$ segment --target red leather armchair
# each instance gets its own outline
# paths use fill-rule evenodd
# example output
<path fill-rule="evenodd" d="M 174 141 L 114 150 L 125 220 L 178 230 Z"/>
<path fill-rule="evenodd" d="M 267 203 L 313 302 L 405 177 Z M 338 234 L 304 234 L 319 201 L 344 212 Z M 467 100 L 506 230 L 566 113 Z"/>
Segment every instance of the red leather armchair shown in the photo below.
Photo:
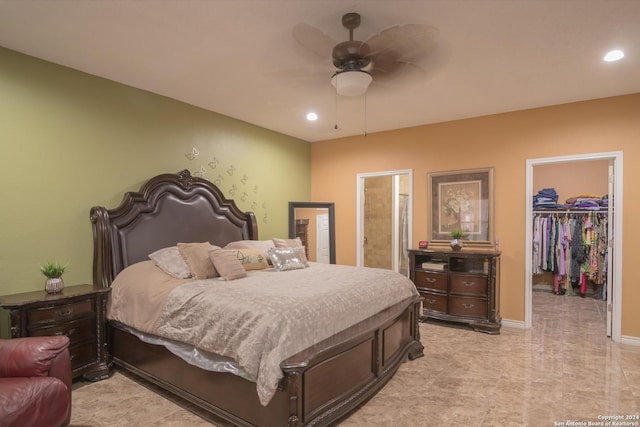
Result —
<path fill-rule="evenodd" d="M 68 348 L 69 340 L 67 336 L 46 336 L 11 339 L 11 340 L 0 339 L 0 427 L 9 427 L 18 426 L 22 427 L 35 426 L 60 427 L 69 425 L 71 414 L 71 393 L 72 375 Z"/>

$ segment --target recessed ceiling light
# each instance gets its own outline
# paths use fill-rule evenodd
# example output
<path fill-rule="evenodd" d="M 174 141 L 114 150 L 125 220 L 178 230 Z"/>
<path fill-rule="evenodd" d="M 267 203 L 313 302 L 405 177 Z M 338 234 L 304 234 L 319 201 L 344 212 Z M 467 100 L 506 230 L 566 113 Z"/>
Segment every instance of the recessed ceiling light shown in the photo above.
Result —
<path fill-rule="evenodd" d="M 604 57 L 604 61 L 608 62 L 612 62 L 617 61 L 623 58 L 624 57 L 624 53 L 622 50 L 616 49 L 608 52 Z"/>
<path fill-rule="evenodd" d="M 309 112 L 306 117 L 308 121 L 316 121 L 318 119 L 318 115 L 317 114 L 313 112 Z"/>

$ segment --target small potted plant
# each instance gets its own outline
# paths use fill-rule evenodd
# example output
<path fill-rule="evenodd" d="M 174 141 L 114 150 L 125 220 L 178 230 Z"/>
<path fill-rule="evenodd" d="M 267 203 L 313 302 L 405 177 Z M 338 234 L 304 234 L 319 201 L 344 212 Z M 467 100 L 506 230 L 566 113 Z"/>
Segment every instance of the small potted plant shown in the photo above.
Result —
<path fill-rule="evenodd" d="M 451 246 L 453 250 L 461 250 L 463 245 L 462 238 L 464 234 L 464 232 L 460 229 L 453 229 L 450 234 L 452 239 L 451 242 Z"/>
<path fill-rule="evenodd" d="M 50 294 L 57 293 L 61 292 L 64 287 L 64 282 L 61 276 L 62 276 L 68 266 L 64 266 L 56 262 L 50 261 L 40 267 L 40 270 L 47 279 L 45 283 L 45 291 Z"/>

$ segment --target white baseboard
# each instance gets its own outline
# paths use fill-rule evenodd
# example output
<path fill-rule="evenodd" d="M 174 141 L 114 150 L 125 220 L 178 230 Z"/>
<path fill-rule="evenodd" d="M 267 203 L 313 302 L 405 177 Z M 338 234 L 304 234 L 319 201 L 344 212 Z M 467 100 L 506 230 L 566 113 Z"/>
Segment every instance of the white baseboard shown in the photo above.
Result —
<path fill-rule="evenodd" d="M 524 321 L 519 321 L 506 319 L 502 319 L 502 326 L 506 327 L 522 329 L 525 329 L 525 325 Z"/>
<path fill-rule="evenodd" d="M 502 319 L 502 326 L 505 327 L 521 329 L 526 329 L 524 321 L 513 320 L 507 319 Z M 622 336 L 619 342 L 621 344 L 636 346 L 640 346 L 640 337 L 626 336 Z"/>
<path fill-rule="evenodd" d="M 640 346 L 640 339 L 639 337 L 625 336 L 621 336 L 620 343 L 623 344 L 631 345 L 636 346 Z"/>

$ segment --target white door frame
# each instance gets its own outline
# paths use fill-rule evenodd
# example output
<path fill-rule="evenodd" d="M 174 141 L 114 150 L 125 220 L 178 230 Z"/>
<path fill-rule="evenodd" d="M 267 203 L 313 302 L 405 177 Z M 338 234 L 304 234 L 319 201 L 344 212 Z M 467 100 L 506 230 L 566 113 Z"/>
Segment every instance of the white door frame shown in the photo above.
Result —
<path fill-rule="evenodd" d="M 408 206 L 408 229 L 409 239 L 412 240 L 413 192 L 413 169 L 405 169 L 403 170 L 397 170 L 357 174 L 357 196 L 356 200 L 357 206 L 357 235 L 356 239 L 357 253 L 357 266 L 364 266 L 364 253 L 363 249 L 364 241 L 364 199 L 364 179 L 368 177 L 389 176 L 407 174 L 409 178 L 408 187 L 408 195 L 409 199 Z"/>
<path fill-rule="evenodd" d="M 622 220 L 623 204 L 623 151 L 611 152 L 533 159 L 526 160 L 526 210 L 525 245 L 525 328 L 531 328 L 532 324 L 532 260 L 533 180 L 533 166 L 542 164 L 572 162 L 586 160 L 612 160 L 614 173 L 613 180 L 614 197 L 609 198 L 609 209 L 613 211 L 613 236 L 609 236 L 609 247 L 613 247 L 613 295 L 608 295 L 608 303 L 607 310 L 613 311 L 611 339 L 616 342 L 621 342 L 621 313 L 622 291 L 622 248 L 623 224 Z"/>

